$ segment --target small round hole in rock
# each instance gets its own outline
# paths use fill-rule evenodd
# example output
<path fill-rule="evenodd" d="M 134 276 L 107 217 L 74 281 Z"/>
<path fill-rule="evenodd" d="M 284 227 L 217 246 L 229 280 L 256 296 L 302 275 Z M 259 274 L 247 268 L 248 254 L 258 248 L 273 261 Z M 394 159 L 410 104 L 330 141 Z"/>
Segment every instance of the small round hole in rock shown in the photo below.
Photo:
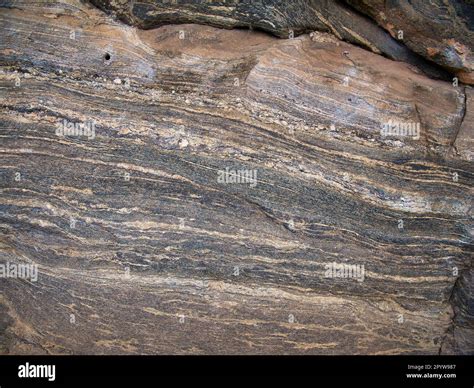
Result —
<path fill-rule="evenodd" d="M 104 58 L 107 62 L 109 59 L 110 61 L 111 57 L 109 53 L 105 53 Z"/>

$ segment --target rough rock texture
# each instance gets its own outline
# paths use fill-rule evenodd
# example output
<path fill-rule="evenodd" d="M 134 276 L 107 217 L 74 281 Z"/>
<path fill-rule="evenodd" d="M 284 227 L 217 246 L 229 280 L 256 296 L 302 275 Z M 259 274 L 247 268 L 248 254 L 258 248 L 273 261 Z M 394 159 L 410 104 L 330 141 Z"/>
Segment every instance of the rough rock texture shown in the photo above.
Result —
<path fill-rule="evenodd" d="M 212 2 L 189 0 L 174 2 L 163 0 L 118 1 L 114 0 L 90 0 L 96 5 L 132 25 L 145 29 L 172 23 L 195 23 L 208 24 L 225 28 L 258 28 L 286 38 L 291 30 L 295 34 L 305 33 L 315 30 L 332 33 L 339 38 L 360 45 L 377 53 L 382 53 L 393 59 L 404 61 L 416 65 L 432 76 L 443 77 L 443 73 L 419 59 L 415 53 L 447 69 L 468 84 L 474 84 L 474 5 L 469 0 L 437 0 L 433 1 L 419 0 L 412 1 L 404 0 L 387 1 L 379 0 L 298 0 L 294 1 L 280 0 L 227 0 Z M 364 17 L 357 10 L 372 18 L 383 28 L 379 28 L 374 21 Z"/>
<path fill-rule="evenodd" d="M 330 32 L 340 39 L 365 47 L 377 53 L 382 53 L 390 58 L 411 63 L 431 76 L 447 79 L 447 74 L 428 63 L 405 47 L 402 42 L 392 38 L 386 31 L 378 27 L 375 22 L 354 11 L 341 1 L 327 0 L 267 0 L 263 1 L 247 0 L 229 0 L 210 2 L 187 0 L 176 2 L 153 0 L 135 1 L 91 0 L 92 3 L 129 24 L 144 29 L 157 27 L 168 24 L 187 23 L 206 24 L 222 28 L 246 28 L 263 30 L 286 39 L 291 35 L 297 35 L 314 31 Z"/>
<path fill-rule="evenodd" d="M 473 51 L 474 33 L 474 3 L 470 0 L 436 0 L 432 1 L 420 0 L 397 0 L 393 1 L 377 0 L 347 0 L 352 6 L 372 17 L 394 37 L 398 37 L 398 32 L 403 30 L 403 42 L 415 52 L 449 69 L 453 70 L 462 81 L 470 84 L 474 84 L 474 55 Z"/>
<path fill-rule="evenodd" d="M 404 354 L 473 353 L 472 186 L 474 178 L 472 155 L 472 88 L 426 77 L 410 65 L 390 60 L 321 32 L 283 40 L 261 32 L 185 24 L 142 30 L 114 21 L 93 6 L 73 1 L 14 5 L 0 8 L 0 137 L 0 263 L 38 263 L 38 281 L 0 277 L 0 349 L 2 353 L 116 354 L 120 353 L 175 354 Z M 421 123 L 419 138 L 381 135 L 381 126 L 389 121 Z M 62 122 L 95 122 L 95 137 L 57 135 L 57 127 Z M 364 266 L 364 278 L 327 277 L 328 263 Z M 257 170 L 256 183 L 219 182 L 219 170 Z"/>
<path fill-rule="evenodd" d="M 474 130 L 473 132 L 474 124 L 474 91 L 471 87 L 467 87 L 465 90 L 466 105 L 464 111 L 464 116 L 455 141 L 454 145 L 459 155 L 465 159 L 473 161 L 474 159 Z"/>

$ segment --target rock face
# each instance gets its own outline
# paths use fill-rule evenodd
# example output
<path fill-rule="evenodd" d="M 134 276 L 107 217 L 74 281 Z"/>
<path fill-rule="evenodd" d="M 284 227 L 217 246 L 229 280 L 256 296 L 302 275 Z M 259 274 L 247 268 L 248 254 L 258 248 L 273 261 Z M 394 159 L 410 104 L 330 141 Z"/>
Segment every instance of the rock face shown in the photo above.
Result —
<path fill-rule="evenodd" d="M 448 69 L 452 69 L 462 81 L 470 84 L 474 84 L 474 55 L 473 51 L 474 33 L 474 3 L 468 0 L 432 1 L 419 0 L 415 1 L 401 0 L 391 1 L 375 0 L 347 0 L 352 6 L 368 15 L 389 32 L 393 37 L 397 37 L 401 30 L 403 34 L 403 42 L 415 52 L 435 62 Z"/>
<path fill-rule="evenodd" d="M 153 28 L 168 24 L 187 23 L 205 24 L 222 28 L 245 28 L 263 30 L 283 38 L 315 31 L 330 32 L 340 39 L 362 46 L 376 53 L 382 53 L 390 58 L 411 63 L 431 76 L 447 79 L 447 74 L 428 63 L 405 47 L 403 43 L 393 38 L 375 23 L 352 9 L 342 2 L 331 0 L 299 0 L 290 2 L 286 0 L 244 1 L 198 2 L 190 0 L 175 2 L 151 0 L 139 1 L 130 1 L 92 0 L 91 2 L 125 22 L 143 29 Z"/>
<path fill-rule="evenodd" d="M 169 25 L 143 30 L 114 20 L 93 6 L 70 0 L 65 2 L 6 3 L 0 10 L 0 54 L 1 125 L 0 270 L 20 264 L 38 265 L 38 278 L 0 277 L 0 352 L 14 354 L 48 353 L 53 354 L 461 354 L 474 352 L 472 241 L 473 229 L 472 88 L 428 77 L 409 64 L 393 61 L 320 31 L 284 40 L 262 32 L 193 24 Z M 169 12 L 167 22 L 186 21 Z"/>
<path fill-rule="evenodd" d="M 473 53 L 474 31 L 474 5 L 469 0 L 439 0 L 433 1 L 419 0 L 415 1 L 401 0 L 392 1 L 354 0 L 339 1 L 331 0 L 300 0 L 296 1 L 276 0 L 257 1 L 239 0 L 227 0 L 216 2 L 204 2 L 189 0 L 174 2 L 163 0 L 118 1 L 112 0 L 90 0 L 96 5 L 132 25 L 146 29 L 173 23 L 191 23 L 208 24 L 223 28 L 253 28 L 260 29 L 285 38 L 290 34 L 308 33 L 314 30 L 332 33 L 339 38 L 364 47 L 378 53 L 382 53 L 390 58 L 414 64 L 432 76 L 445 77 L 443 73 L 421 60 L 416 54 L 443 67 L 467 84 L 474 84 L 474 57 Z M 359 11 L 376 21 L 376 23 L 362 16 Z"/>

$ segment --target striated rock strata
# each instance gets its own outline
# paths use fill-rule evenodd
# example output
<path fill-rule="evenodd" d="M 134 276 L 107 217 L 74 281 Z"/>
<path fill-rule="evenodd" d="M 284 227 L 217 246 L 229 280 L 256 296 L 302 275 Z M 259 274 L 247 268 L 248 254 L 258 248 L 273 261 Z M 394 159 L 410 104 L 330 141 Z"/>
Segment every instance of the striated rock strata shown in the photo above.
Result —
<path fill-rule="evenodd" d="M 169 25 L 143 30 L 115 20 L 91 5 L 71 0 L 64 2 L 4 2 L 0 12 L 0 265 L 24 264 L 38 265 L 38 280 L 10 277 L 0 278 L 0 352 L 11 354 L 461 354 L 474 353 L 472 276 L 473 92 L 469 86 L 429 78 L 410 64 L 394 61 L 320 31 L 284 39 L 262 32 L 191 24 Z M 404 136 L 382 132 L 389 125 L 410 124 L 420 131 Z M 64 127 L 90 122 L 94 130 L 84 134 L 64 133 Z"/>
<path fill-rule="evenodd" d="M 91 0 L 95 5 L 130 24 L 145 29 L 172 23 L 195 23 L 208 24 L 224 28 L 253 28 L 260 29 L 285 38 L 292 34 L 306 33 L 315 30 L 332 33 L 339 38 L 364 47 L 377 53 L 382 53 L 390 58 L 414 64 L 432 76 L 445 77 L 440 71 L 422 60 L 422 57 L 444 68 L 454 74 L 466 84 L 474 84 L 474 58 L 473 54 L 474 30 L 474 6 L 471 0 L 438 0 L 434 1 L 418 0 L 414 1 L 402 0 L 389 1 L 375 0 L 299 0 L 295 1 L 279 0 L 227 0 L 208 2 L 192 0 L 169 1 L 165 0 L 136 0 L 126 1 L 104 0 Z"/>

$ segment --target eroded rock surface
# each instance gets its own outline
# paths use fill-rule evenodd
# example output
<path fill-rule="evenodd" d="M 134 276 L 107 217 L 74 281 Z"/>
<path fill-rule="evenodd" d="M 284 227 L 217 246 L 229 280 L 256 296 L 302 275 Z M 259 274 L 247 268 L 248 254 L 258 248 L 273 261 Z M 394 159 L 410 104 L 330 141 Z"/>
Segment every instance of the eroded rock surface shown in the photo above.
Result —
<path fill-rule="evenodd" d="M 474 55 L 473 51 L 474 33 L 474 2 L 467 0 L 442 0 L 430 1 L 418 0 L 414 1 L 402 0 L 391 1 L 375 0 L 346 0 L 354 7 L 374 19 L 394 37 L 398 38 L 399 33 L 402 33 L 404 43 L 415 52 L 447 68 L 452 69 L 463 82 L 470 84 L 474 84 Z"/>
<path fill-rule="evenodd" d="M 472 140 L 472 88 L 426 77 L 409 64 L 393 61 L 319 31 L 283 40 L 258 31 L 221 29 L 197 24 L 167 25 L 145 31 L 114 20 L 90 5 L 70 1 L 0 8 L 0 81 L 1 111 L 0 184 L 0 263 L 27 263 L 39 265 L 38 281 L 10 278 L 0 279 L 0 352 L 18 354 L 44 353 L 61 354 L 408 354 L 473 353 L 472 286 L 472 189 L 474 169 L 469 145 Z M 64 135 L 57 130 L 64 123 L 95 123 L 94 137 Z M 388 123 L 419 124 L 420 132 L 411 136 L 386 135 L 380 130 Z M 218 179 L 226 170 L 248 171 L 255 180 L 240 183 Z M 330 264 L 358 266 L 352 277 L 331 277 Z"/>
<path fill-rule="evenodd" d="M 436 67 L 429 64 L 416 54 L 406 48 L 403 42 L 393 38 L 383 29 L 378 27 L 375 22 L 355 11 L 343 2 L 331 0 L 304 0 L 292 1 L 282 0 L 250 1 L 232 0 L 217 2 L 198 2 L 191 0 L 180 1 L 179 3 L 159 0 L 129 1 L 91 0 L 92 3 L 128 24 L 144 29 L 153 28 L 169 24 L 186 23 L 204 24 L 224 28 L 246 28 L 263 30 L 282 38 L 314 31 L 330 32 L 340 39 L 359 45 L 377 53 L 382 53 L 390 58 L 413 64 L 430 76 L 447 79 L 448 75 Z"/>

